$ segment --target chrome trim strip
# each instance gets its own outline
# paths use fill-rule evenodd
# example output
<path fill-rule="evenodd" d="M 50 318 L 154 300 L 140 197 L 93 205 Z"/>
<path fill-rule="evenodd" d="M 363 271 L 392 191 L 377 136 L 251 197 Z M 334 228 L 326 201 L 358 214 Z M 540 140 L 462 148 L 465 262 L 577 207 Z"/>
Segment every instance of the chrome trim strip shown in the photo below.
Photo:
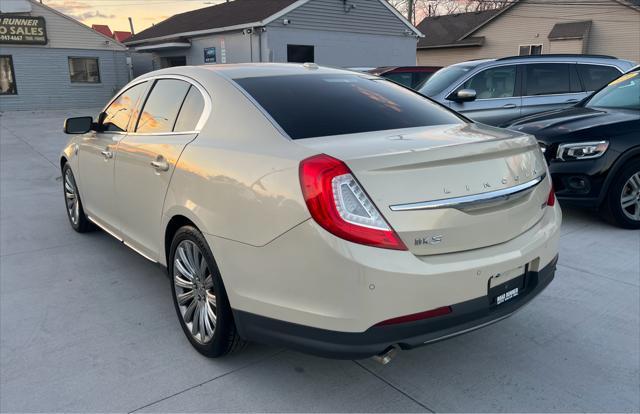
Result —
<path fill-rule="evenodd" d="M 121 238 L 113 232 L 108 229 L 108 228 L 92 217 L 87 215 L 87 218 L 93 223 L 107 233 L 113 237 L 117 240 L 122 243 L 123 239 Z"/>
<path fill-rule="evenodd" d="M 111 231 L 92 217 L 87 215 L 87 219 L 88 219 L 97 226 L 108 234 L 115 238 L 118 241 L 126 246 L 146 259 L 154 263 L 159 263 L 154 259 L 153 259 L 134 247 Z"/>
<path fill-rule="evenodd" d="M 528 182 L 511 187 L 494 191 L 466 196 L 404 204 L 390 206 L 391 211 L 409 211 L 448 208 L 455 208 L 459 209 L 498 201 L 506 201 L 516 196 L 523 196 L 527 192 L 531 190 L 545 179 L 546 173 Z"/>
<path fill-rule="evenodd" d="M 123 244 L 128 247 L 132 250 L 148 260 L 154 263 L 159 263 L 154 259 L 153 259 L 140 251 L 127 242 L 123 240 Z"/>
<path fill-rule="evenodd" d="M 185 81 L 199 90 L 205 102 L 205 107 L 197 124 L 195 130 L 182 133 L 167 132 L 157 135 L 181 135 L 194 133 L 198 133 L 203 129 L 211 115 L 213 107 L 212 99 L 205 87 L 201 85 L 198 81 L 188 76 L 179 74 L 159 74 L 157 75 L 147 76 L 143 78 L 137 78 L 130 82 L 118 91 L 118 93 L 109 100 L 108 104 L 100 111 L 103 112 L 123 93 L 129 89 L 139 84 L 146 82 L 151 82 L 151 87 L 156 80 L 169 79 L 175 79 Z M 144 104 L 149 95 L 150 91 L 146 90 L 142 98 L 144 98 L 145 102 L 138 102 L 135 109 L 141 109 Z M 120 132 L 118 133 L 124 135 L 131 134 L 138 134 L 131 130 L 130 132 Z M 134 121 L 132 116 L 130 123 Z M 148 134 L 139 134 L 142 135 L 150 135 Z"/>
<path fill-rule="evenodd" d="M 181 132 L 167 132 L 145 133 L 140 133 L 134 132 L 125 134 L 128 136 L 171 136 L 190 135 L 194 135 L 199 134 L 199 131 L 183 131 Z"/>

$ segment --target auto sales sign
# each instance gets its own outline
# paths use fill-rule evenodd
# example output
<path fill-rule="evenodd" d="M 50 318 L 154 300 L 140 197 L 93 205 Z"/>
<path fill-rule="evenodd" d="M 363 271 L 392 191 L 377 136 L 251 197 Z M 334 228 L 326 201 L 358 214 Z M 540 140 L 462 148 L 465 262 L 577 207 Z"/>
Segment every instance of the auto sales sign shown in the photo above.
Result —
<path fill-rule="evenodd" d="M 48 41 L 47 37 L 45 19 L 42 17 L 37 17 L 1 14 L 0 15 L 0 44 L 46 45 Z"/>

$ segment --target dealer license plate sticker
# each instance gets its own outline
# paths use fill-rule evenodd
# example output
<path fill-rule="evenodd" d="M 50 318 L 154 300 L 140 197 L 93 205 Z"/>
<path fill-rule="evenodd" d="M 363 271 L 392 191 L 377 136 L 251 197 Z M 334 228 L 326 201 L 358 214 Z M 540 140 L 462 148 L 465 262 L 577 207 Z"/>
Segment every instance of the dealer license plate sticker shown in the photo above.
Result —
<path fill-rule="evenodd" d="M 514 297 L 518 296 L 519 292 L 519 288 L 514 288 L 496 297 L 496 304 L 499 305 L 514 298 Z"/>

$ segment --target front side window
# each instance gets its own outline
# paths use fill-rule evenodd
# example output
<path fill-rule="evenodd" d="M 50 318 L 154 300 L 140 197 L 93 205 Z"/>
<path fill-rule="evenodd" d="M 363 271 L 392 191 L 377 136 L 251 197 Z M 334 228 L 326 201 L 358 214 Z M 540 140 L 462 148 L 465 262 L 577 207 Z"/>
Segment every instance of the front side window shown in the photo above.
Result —
<path fill-rule="evenodd" d="M 146 82 L 143 82 L 132 87 L 124 92 L 114 100 L 104 112 L 105 113 L 103 121 L 102 120 L 101 130 L 105 132 L 126 132 L 129 122 L 139 100 L 146 88 Z"/>
<path fill-rule="evenodd" d="M 585 107 L 591 107 L 612 108 L 625 109 L 640 110 L 640 71 L 635 71 L 622 76 L 616 80 L 612 82 L 606 87 L 595 94 L 586 102 Z"/>
<path fill-rule="evenodd" d="M 0 95 L 17 95 L 17 88 L 15 80 L 15 72 L 14 72 L 12 56 L 0 56 Z"/>
<path fill-rule="evenodd" d="M 516 74 L 516 65 L 512 66 L 504 66 L 487 69 L 475 75 L 463 84 L 460 89 L 471 89 L 475 90 L 477 99 L 486 99 L 507 98 L 515 96 Z"/>
<path fill-rule="evenodd" d="M 70 79 L 72 83 L 101 83 L 98 58 L 72 57 L 68 57 L 69 65 Z"/>
<path fill-rule="evenodd" d="M 570 64 L 551 63 L 549 64 L 531 64 L 525 65 L 526 69 L 526 91 L 525 95 L 530 96 L 548 95 L 570 93 L 572 92 L 570 72 Z"/>
<path fill-rule="evenodd" d="M 586 91 L 595 91 L 620 76 L 620 71 L 613 67 L 607 66 L 596 65 L 578 64 L 577 66 L 579 75 L 582 80 L 584 87 Z"/>
<path fill-rule="evenodd" d="M 172 133 L 179 112 L 191 85 L 185 81 L 174 79 L 161 79 L 156 82 L 145 103 L 138 121 L 136 131 L 138 133 Z"/>
<path fill-rule="evenodd" d="M 270 76 L 234 79 L 243 89 L 249 93 L 292 139 L 296 139 L 359 133 L 404 128 L 463 123 L 462 119 L 456 115 L 418 94 L 391 82 L 377 78 L 373 79 L 354 74 L 345 75 L 341 74 L 321 75 Z"/>
<path fill-rule="evenodd" d="M 474 65 L 453 65 L 439 70 L 428 79 L 424 85 L 419 90 L 420 93 L 426 96 L 432 97 L 439 94 L 457 80 L 461 78 L 477 66 Z"/>

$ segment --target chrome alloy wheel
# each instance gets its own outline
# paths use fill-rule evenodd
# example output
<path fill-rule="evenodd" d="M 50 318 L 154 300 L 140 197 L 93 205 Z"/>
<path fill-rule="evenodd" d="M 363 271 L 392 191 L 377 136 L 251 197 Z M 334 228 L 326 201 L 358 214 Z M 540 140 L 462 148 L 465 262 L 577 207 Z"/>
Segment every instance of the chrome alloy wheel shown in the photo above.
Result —
<path fill-rule="evenodd" d="M 209 343 L 213 338 L 217 320 L 217 313 L 216 296 L 213 290 L 213 277 L 204 256 L 198 246 L 190 240 L 183 240 L 176 249 L 174 258 L 173 275 L 174 288 L 181 315 L 194 340 L 202 344 Z"/>
<path fill-rule="evenodd" d="M 80 218 L 80 204 L 77 189 L 76 183 L 70 168 L 68 168 L 65 173 L 64 180 L 64 186 L 67 210 L 69 217 L 75 227 L 78 225 Z"/>
<path fill-rule="evenodd" d="M 629 178 L 623 187 L 620 201 L 623 213 L 630 219 L 636 221 L 640 221 L 640 172 L 637 172 Z"/>

